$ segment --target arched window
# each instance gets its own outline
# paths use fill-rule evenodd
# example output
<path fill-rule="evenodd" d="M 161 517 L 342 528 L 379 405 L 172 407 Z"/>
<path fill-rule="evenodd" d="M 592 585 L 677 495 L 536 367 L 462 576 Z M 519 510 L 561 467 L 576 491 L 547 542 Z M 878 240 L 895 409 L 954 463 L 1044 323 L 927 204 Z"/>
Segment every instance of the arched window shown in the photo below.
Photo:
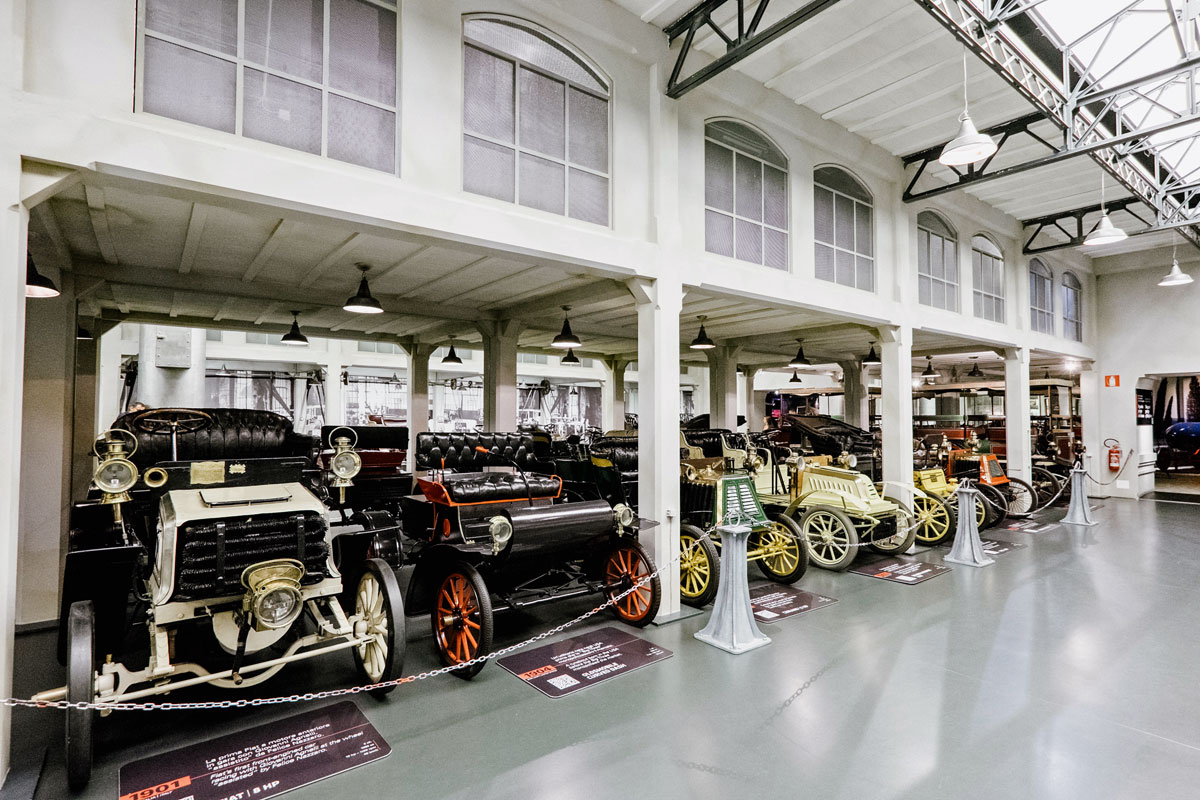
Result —
<path fill-rule="evenodd" d="M 788 218 L 787 163 L 783 153 L 763 135 L 744 124 L 728 120 L 716 120 L 705 125 L 705 247 L 707 251 L 779 269 L 788 269 Z"/>
<path fill-rule="evenodd" d="M 815 273 L 817 278 L 869 291 L 874 291 L 874 278 L 872 198 L 865 186 L 847 171 L 835 166 L 825 166 L 814 169 Z"/>
<path fill-rule="evenodd" d="M 918 214 L 918 299 L 921 304 L 957 312 L 959 308 L 958 290 L 959 286 L 957 246 L 957 235 L 941 216 L 931 211 L 923 211 Z"/>
<path fill-rule="evenodd" d="M 1082 318 L 1081 299 L 1082 287 L 1080 281 L 1070 272 L 1064 272 L 1062 279 L 1062 295 L 1063 337 L 1076 341 L 1082 341 Z"/>
<path fill-rule="evenodd" d="M 1029 282 L 1031 330 L 1038 332 L 1049 333 L 1054 333 L 1054 318 L 1052 284 L 1052 274 L 1049 268 L 1039 259 L 1035 258 L 1030 261 L 1029 268 Z"/>
<path fill-rule="evenodd" d="M 467 17 L 464 23 L 463 187 L 466 191 L 602 225 L 609 225 L 609 83 L 597 68 L 546 31 L 520 20 L 492 15 Z"/>
<path fill-rule="evenodd" d="M 972 239 L 972 262 L 974 313 L 976 317 L 999 322 L 1005 322 L 1005 289 L 1003 256 L 997 244 L 987 236 L 977 235 Z"/>

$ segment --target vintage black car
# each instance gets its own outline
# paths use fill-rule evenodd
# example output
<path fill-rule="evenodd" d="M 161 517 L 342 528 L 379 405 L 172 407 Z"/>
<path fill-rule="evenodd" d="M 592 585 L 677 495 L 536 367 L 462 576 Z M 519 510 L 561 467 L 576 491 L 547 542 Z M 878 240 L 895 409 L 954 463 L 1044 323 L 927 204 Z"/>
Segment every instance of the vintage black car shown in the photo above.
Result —
<path fill-rule="evenodd" d="M 562 480 L 538 440 L 526 433 L 473 432 L 449 434 L 421 433 L 417 438 L 416 481 L 420 493 L 405 500 L 403 519 L 407 557 L 415 562 L 404 608 L 411 615 L 429 613 L 435 647 L 445 666 L 464 665 L 453 673 L 466 679 L 478 673 L 486 662 L 474 660 L 491 651 L 494 613 L 592 593 L 618 598 L 611 608 L 616 618 L 640 628 L 655 619 L 662 593 L 651 556 L 638 544 L 639 521 L 628 505 L 564 497 Z"/>
<path fill-rule="evenodd" d="M 289 419 L 267 411 L 211 409 L 157 409 L 126 414 L 97 439 L 93 486 L 86 501 L 71 508 L 71 533 L 63 580 L 59 657 L 67 667 L 67 686 L 38 693 L 36 701 L 128 703 L 201 683 L 235 690 L 264 682 L 290 663 L 340 651 L 350 651 L 366 683 L 383 683 L 399 677 L 405 648 L 403 601 L 392 567 L 368 555 L 381 518 L 331 528 L 323 499 L 330 490 L 351 486 L 360 462 L 347 437 L 334 434 L 336 454 L 324 476 L 315 464 L 316 441 L 294 433 Z M 93 710 L 69 709 L 66 716 L 67 779 L 72 789 L 86 785 L 91 773 Z M 144 627 L 149 655 L 145 661 L 123 662 L 125 632 L 132 626 Z"/>
<path fill-rule="evenodd" d="M 825 455 L 835 459 L 846 453 L 854 456 L 855 468 L 876 481 L 880 480 L 882 467 L 879 442 L 873 433 L 825 415 L 802 415 L 788 414 L 779 421 L 780 443 L 800 448 L 807 454 Z"/>

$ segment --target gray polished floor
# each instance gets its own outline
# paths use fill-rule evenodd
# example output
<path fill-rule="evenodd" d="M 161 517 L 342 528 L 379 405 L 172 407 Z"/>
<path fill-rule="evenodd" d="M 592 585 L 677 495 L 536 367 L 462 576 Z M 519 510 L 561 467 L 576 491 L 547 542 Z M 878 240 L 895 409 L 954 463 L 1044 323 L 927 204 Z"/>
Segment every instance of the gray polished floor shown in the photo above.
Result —
<path fill-rule="evenodd" d="M 470 683 L 447 676 L 400 688 L 384 703 L 361 697 L 358 703 L 395 749 L 388 759 L 294 792 L 288 798 L 361 797 L 416 798 L 767 798 L 960 800 L 1186 798 L 1200 797 L 1200 508 L 1183 504 L 1107 500 L 1093 513 L 1102 524 L 1089 529 L 1058 526 L 1037 534 L 1003 531 L 985 535 L 1029 544 L 978 570 L 963 567 L 915 587 L 811 569 L 799 586 L 837 598 L 837 604 L 764 627 L 773 644 L 736 657 L 693 640 L 707 614 L 640 634 L 675 652 L 670 659 L 558 700 L 548 699 L 492 664 Z M 96 773 L 86 797 L 115 798 L 119 764 L 292 712 L 291 710 L 115 715 L 100 723 Z M 14 792 L 49 750 L 37 798 L 64 797 L 58 712 L 16 712 L 18 760 L 6 791 Z M 349 658 L 332 657 L 317 667 L 287 670 L 267 685 L 264 695 L 329 688 L 355 680 Z M 498 638 L 514 643 L 591 605 L 573 600 L 499 622 Z M 28 692 L 58 678 L 44 666 L 49 644 L 45 634 L 18 639 L 19 690 Z M 407 673 L 434 665 L 424 619 L 410 629 Z M 944 550 L 921 555 L 935 561 Z"/>

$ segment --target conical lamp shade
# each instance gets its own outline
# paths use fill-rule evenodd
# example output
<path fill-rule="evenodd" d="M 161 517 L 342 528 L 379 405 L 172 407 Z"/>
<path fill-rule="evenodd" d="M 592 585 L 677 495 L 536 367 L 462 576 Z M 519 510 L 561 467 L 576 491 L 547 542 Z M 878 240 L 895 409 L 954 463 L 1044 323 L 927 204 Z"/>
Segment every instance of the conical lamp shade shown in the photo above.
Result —
<path fill-rule="evenodd" d="M 298 320 L 295 313 L 294 316 L 293 324 L 288 332 L 281 337 L 281 342 L 286 345 L 299 346 L 308 345 L 308 340 L 301 331 L 298 324 Z"/>
<path fill-rule="evenodd" d="M 564 365 L 578 365 L 581 363 L 578 357 L 574 355 L 573 349 L 568 349 L 566 355 L 561 359 L 560 363 Z"/>
<path fill-rule="evenodd" d="M 690 349 L 713 349 L 717 346 L 712 339 L 708 337 L 703 324 L 701 324 L 697 337 L 689 344 Z"/>
<path fill-rule="evenodd" d="M 462 359 L 457 354 L 454 346 L 452 342 L 447 353 L 442 359 L 440 363 L 445 364 L 462 365 L 463 363 Z"/>
<path fill-rule="evenodd" d="M 789 381 L 789 383 L 796 384 L 801 384 L 802 381 L 798 373 L 795 369 L 792 376 Z"/>
<path fill-rule="evenodd" d="M 788 364 L 788 366 L 794 369 L 806 366 L 811 366 L 811 362 L 806 357 L 802 345 L 798 349 L 796 354 Z"/>
<path fill-rule="evenodd" d="M 862 364 L 880 364 L 881 361 L 877 354 L 873 344 L 872 345 L 869 352 L 863 359 Z"/>
<path fill-rule="evenodd" d="M 553 339 L 552 344 L 553 347 L 565 349 L 581 346 L 580 340 L 574 335 L 570 325 L 569 319 L 564 319 L 561 332 Z"/>
<path fill-rule="evenodd" d="M 1085 239 L 1083 246 L 1093 246 L 1118 242 L 1128 238 L 1126 233 L 1114 225 L 1105 211 L 1096 227 Z"/>
<path fill-rule="evenodd" d="M 989 136 L 978 132 L 968 113 L 964 111 L 960 117 L 960 127 L 957 136 L 944 147 L 939 157 L 939 163 L 948 166 L 964 166 L 984 160 L 995 154 L 998 148 L 994 140 Z"/>
<path fill-rule="evenodd" d="M 52 280 L 38 272 L 31 256 L 27 252 L 27 275 L 25 297 L 30 298 L 50 298 L 59 296 L 60 292 Z"/>
<path fill-rule="evenodd" d="M 92 341 L 94 338 L 92 334 L 82 326 L 79 326 L 77 331 L 76 340 L 79 341 Z"/>
<path fill-rule="evenodd" d="M 357 294 L 347 299 L 343 307 L 345 311 L 356 313 L 373 314 L 382 313 L 383 309 L 380 303 L 371 295 L 366 277 L 364 272 Z"/>
<path fill-rule="evenodd" d="M 1161 279 L 1157 285 L 1164 287 L 1176 286 L 1189 284 L 1193 282 L 1193 278 L 1189 275 L 1181 270 L 1177 260 L 1173 260 L 1172 267 L 1168 274 Z"/>

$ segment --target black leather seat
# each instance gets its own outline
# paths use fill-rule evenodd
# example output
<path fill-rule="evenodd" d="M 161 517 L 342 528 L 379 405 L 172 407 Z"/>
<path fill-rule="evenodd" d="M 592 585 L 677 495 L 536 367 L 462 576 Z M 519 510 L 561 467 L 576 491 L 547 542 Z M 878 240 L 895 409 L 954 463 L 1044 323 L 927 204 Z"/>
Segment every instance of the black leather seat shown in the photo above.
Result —
<path fill-rule="evenodd" d="M 506 473 L 485 473 L 483 474 L 448 478 L 443 484 L 447 495 L 452 502 L 466 504 L 523 500 L 531 497 L 535 499 L 558 497 L 561 489 L 561 479 L 555 476 L 528 473 L 523 478 L 520 474 Z"/>
<path fill-rule="evenodd" d="M 481 472 L 484 467 L 511 467 L 514 460 L 524 471 L 553 474 L 554 467 L 547 443 L 538 437 L 526 432 L 482 432 L 454 433 L 422 432 L 417 435 L 416 465 L 419 470 L 443 469 L 454 472 Z M 475 448 L 481 446 L 487 448 L 488 454 L 479 453 Z"/>
<path fill-rule="evenodd" d="M 213 424 L 204 430 L 177 434 L 177 460 L 182 461 L 264 458 L 312 455 L 316 444 L 316 438 L 294 432 L 292 420 L 274 412 L 252 409 L 198 409 L 213 417 Z M 141 469 L 171 460 L 171 436 L 167 434 L 152 434 L 137 430 L 133 422 L 135 418 L 148 412 L 140 411 L 121 415 L 111 427 L 130 431 L 137 437 L 138 447 L 131 460 Z"/>
<path fill-rule="evenodd" d="M 706 430 L 683 430 L 685 440 L 690 446 L 702 448 L 704 458 L 722 457 L 723 453 L 722 437 L 731 432 L 724 429 L 710 429 Z"/>
<path fill-rule="evenodd" d="M 590 454 L 596 458 L 610 461 L 619 474 L 621 486 L 627 502 L 636 506 L 638 494 L 638 441 L 636 437 L 603 437 L 594 441 L 590 448 Z"/>

